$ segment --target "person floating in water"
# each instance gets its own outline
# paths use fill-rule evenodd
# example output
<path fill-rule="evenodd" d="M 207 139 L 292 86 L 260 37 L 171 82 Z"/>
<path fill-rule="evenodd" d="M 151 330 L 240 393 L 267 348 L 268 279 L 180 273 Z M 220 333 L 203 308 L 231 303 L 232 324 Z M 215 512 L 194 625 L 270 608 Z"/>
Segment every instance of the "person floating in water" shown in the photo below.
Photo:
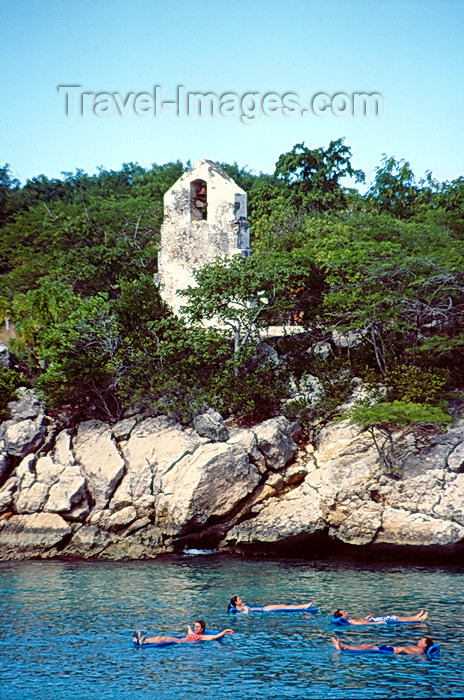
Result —
<path fill-rule="evenodd" d="M 140 631 L 136 630 L 133 635 L 133 643 L 140 646 L 147 644 L 172 643 L 189 643 L 201 641 L 211 641 L 222 637 L 227 634 L 233 634 L 233 629 L 226 629 L 216 634 L 205 634 L 206 623 L 202 620 L 197 620 L 194 625 L 194 629 L 188 626 L 186 636 L 181 638 L 166 636 L 162 636 L 144 637 Z"/>
<path fill-rule="evenodd" d="M 374 645 L 366 643 L 357 645 L 348 645 L 341 642 L 338 638 L 332 637 L 331 640 L 336 649 L 340 651 L 370 651 L 391 652 L 395 654 L 422 655 L 427 653 L 428 649 L 435 645 L 433 641 L 430 637 L 422 637 L 415 645 L 401 646 Z"/>
<path fill-rule="evenodd" d="M 373 624 L 385 624 L 399 622 L 424 622 L 428 615 L 428 611 L 421 610 L 417 615 L 405 616 L 390 615 L 375 617 L 371 615 L 366 617 L 354 618 L 349 617 L 349 615 L 345 610 L 339 609 L 334 613 L 333 618 L 337 619 L 344 618 L 350 624 L 356 625 Z"/>
<path fill-rule="evenodd" d="M 285 611 L 300 610 L 304 611 L 309 608 L 314 607 L 312 602 L 299 605 L 277 604 L 273 604 L 260 607 L 251 607 L 246 605 L 240 597 L 237 595 L 231 598 L 228 607 L 228 612 L 238 612 L 247 614 L 254 611 L 260 612 L 265 611 L 281 610 Z"/>

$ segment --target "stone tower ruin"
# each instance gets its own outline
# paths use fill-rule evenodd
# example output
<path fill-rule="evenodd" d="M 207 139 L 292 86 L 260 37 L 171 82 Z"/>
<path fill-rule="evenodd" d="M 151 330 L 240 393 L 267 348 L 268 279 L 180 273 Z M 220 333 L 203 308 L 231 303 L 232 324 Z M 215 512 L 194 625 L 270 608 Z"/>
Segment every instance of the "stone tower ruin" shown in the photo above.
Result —
<path fill-rule="evenodd" d="M 164 219 L 161 229 L 161 244 L 158 259 L 158 271 L 157 280 L 159 284 L 162 298 L 177 314 L 186 301 L 177 292 L 195 284 L 193 271 L 217 258 L 227 258 L 239 254 L 246 256 L 251 255 L 249 225 L 247 218 L 247 195 L 220 167 L 210 160 L 201 159 L 185 173 L 164 195 Z"/>

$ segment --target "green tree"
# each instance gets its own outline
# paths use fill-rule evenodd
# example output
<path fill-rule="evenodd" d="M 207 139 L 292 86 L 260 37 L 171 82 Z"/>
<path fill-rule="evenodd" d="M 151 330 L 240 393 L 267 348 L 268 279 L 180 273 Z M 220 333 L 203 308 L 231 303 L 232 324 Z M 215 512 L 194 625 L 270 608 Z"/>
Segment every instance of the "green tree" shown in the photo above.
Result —
<path fill-rule="evenodd" d="M 18 294 L 14 298 L 11 311 L 11 316 L 15 324 L 15 330 L 19 338 L 11 341 L 14 350 L 27 357 L 32 364 L 40 364 L 43 349 L 42 342 L 43 330 L 65 320 L 68 316 L 79 304 L 79 298 L 65 285 L 59 281 L 45 280 L 42 286 L 37 289 Z"/>
<path fill-rule="evenodd" d="M 4 165 L 0 167 L 0 226 L 4 225 L 9 216 L 13 213 L 17 205 L 18 195 L 20 186 L 20 182 L 12 176 L 9 163 Z"/>
<path fill-rule="evenodd" d="M 397 459 L 397 453 L 393 436 L 399 429 L 411 425 L 416 427 L 433 425 L 437 427 L 446 425 L 451 422 L 451 416 L 438 407 L 415 403 L 396 400 L 392 402 L 379 402 L 373 405 L 358 405 L 349 411 L 348 415 L 351 423 L 361 426 L 370 434 L 382 464 L 387 473 L 396 474 L 398 470 Z"/>
<path fill-rule="evenodd" d="M 104 416 L 108 419 L 120 418 L 122 409 L 118 395 L 118 389 L 125 369 L 120 360 L 118 351 L 122 342 L 116 317 L 112 311 L 106 295 L 102 294 L 79 301 L 75 309 L 70 312 L 67 317 L 41 329 L 37 345 L 40 349 L 39 361 L 44 369 L 36 380 L 36 385 L 46 396 L 51 407 L 58 407 L 64 404 L 71 404 L 76 417 L 92 415 Z"/>
<path fill-rule="evenodd" d="M 276 322 L 289 322 L 310 309 L 314 318 L 321 300 L 321 279 L 318 271 L 307 256 L 281 255 L 276 253 L 258 255 L 247 258 L 236 256 L 204 266 L 194 273 L 197 286 L 189 288 L 182 293 L 188 301 L 182 310 L 192 322 L 215 321 L 218 326 L 224 328 L 232 335 L 235 355 L 251 341 L 259 341 L 259 329 Z M 308 322 L 308 316 L 300 321 Z"/>
<path fill-rule="evenodd" d="M 281 154 L 276 164 L 275 175 L 284 182 L 292 202 L 298 209 L 302 208 L 307 212 L 334 210 L 346 207 L 346 191 L 341 184 L 341 179 L 347 177 L 353 178 L 355 182 L 363 182 L 365 177 L 361 170 L 355 170 L 351 164 L 351 149 L 344 144 L 343 138 L 331 142 L 326 150 L 321 147 L 314 149 L 307 148 L 304 143 L 296 144 L 291 151 Z"/>
<path fill-rule="evenodd" d="M 430 173 L 421 194 L 420 200 L 423 205 L 426 214 L 432 214 L 444 225 L 454 232 L 461 241 L 464 237 L 464 177 L 460 177 L 450 182 L 446 182 L 440 183 L 432 179 Z"/>
<path fill-rule="evenodd" d="M 388 215 L 369 215 L 326 218 L 321 227 L 321 221 L 308 221 L 308 243 L 318 264 L 324 272 L 328 290 L 324 295 L 324 308 L 327 323 L 340 331 L 357 333 L 359 345 L 370 346 L 380 371 L 383 375 L 394 365 L 422 363 L 425 357 L 422 349 L 432 337 L 443 339 L 448 347 L 449 340 L 462 333 L 464 318 L 464 258 L 461 246 L 446 229 L 434 222 L 401 221 Z"/>
<path fill-rule="evenodd" d="M 415 206 L 419 193 L 419 189 L 409 163 L 402 159 L 398 160 L 391 156 L 382 155 L 382 165 L 375 168 L 376 175 L 373 183 L 369 189 L 366 196 L 368 203 L 376 210 L 380 212 L 387 212 L 400 218 L 410 218 L 416 211 Z"/>

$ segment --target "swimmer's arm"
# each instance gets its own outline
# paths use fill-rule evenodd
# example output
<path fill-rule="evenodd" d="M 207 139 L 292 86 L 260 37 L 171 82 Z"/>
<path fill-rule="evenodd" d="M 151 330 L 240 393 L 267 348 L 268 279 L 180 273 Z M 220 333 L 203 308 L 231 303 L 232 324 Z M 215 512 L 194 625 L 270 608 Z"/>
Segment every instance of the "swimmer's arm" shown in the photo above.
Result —
<path fill-rule="evenodd" d="M 214 635 L 209 635 L 205 634 L 201 635 L 202 640 L 209 641 L 221 638 L 227 634 L 232 634 L 234 633 L 232 629 L 226 629 Z"/>
<path fill-rule="evenodd" d="M 395 654 L 399 654 L 402 653 L 412 655 L 418 655 L 422 653 L 422 650 L 420 649 L 415 645 L 410 645 L 408 646 L 395 646 L 393 647 L 394 651 Z"/>

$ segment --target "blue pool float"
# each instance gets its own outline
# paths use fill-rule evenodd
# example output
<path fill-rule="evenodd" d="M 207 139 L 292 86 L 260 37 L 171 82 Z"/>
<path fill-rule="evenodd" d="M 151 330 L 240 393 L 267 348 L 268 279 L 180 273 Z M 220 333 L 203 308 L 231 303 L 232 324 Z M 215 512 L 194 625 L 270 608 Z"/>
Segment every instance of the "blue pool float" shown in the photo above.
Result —
<path fill-rule="evenodd" d="M 266 610 L 262 607 L 249 607 L 249 612 L 262 612 L 267 613 L 278 612 L 293 613 L 297 612 L 312 613 L 318 613 L 318 608 L 314 606 L 309 606 L 306 608 L 274 608 L 270 610 Z M 239 610 L 229 603 L 227 612 L 230 614 L 245 614 Z"/>
<path fill-rule="evenodd" d="M 155 643 L 149 643 L 145 644 L 145 643 L 141 645 L 133 641 L 134 647 L 139 648 L 161 648 L 171 646 L 178 646 L 178 643 L 171 641 Z M 218 634 L 218 631 L 212 630 L 205 630 L 203 634 L 212 635 Z M 181 639 L 186 635 L 181 636 L 175 635 L 165 635 L 167 636 L 171 636 L 177 639 Z M 195 644 L 198 642 L 193 642 L 191 643 Z"/>
<path fill-rule="evenodd" d="M 384 645 L 379 645 L 378 649 L 363 649 L 357 650 L 349 649 L 345 649 L 339 650 L 344 653 L 357 654 L 394 654 L 394 649 L 392 646 Z M 440 650 L 440 646 L 437 644 L 433 644 L 424 654 L 430 659 L 439 658 Z M 400 654 L 405 655 L 405 652 L 400 652 Z"/>
<path fill-rule="evenodd" d="M 350 624 L 347 618 L 343 617 L 337 617 L 331 616 L 329 621 L 333 624 L 338 625 L 348 625 Z"/>

